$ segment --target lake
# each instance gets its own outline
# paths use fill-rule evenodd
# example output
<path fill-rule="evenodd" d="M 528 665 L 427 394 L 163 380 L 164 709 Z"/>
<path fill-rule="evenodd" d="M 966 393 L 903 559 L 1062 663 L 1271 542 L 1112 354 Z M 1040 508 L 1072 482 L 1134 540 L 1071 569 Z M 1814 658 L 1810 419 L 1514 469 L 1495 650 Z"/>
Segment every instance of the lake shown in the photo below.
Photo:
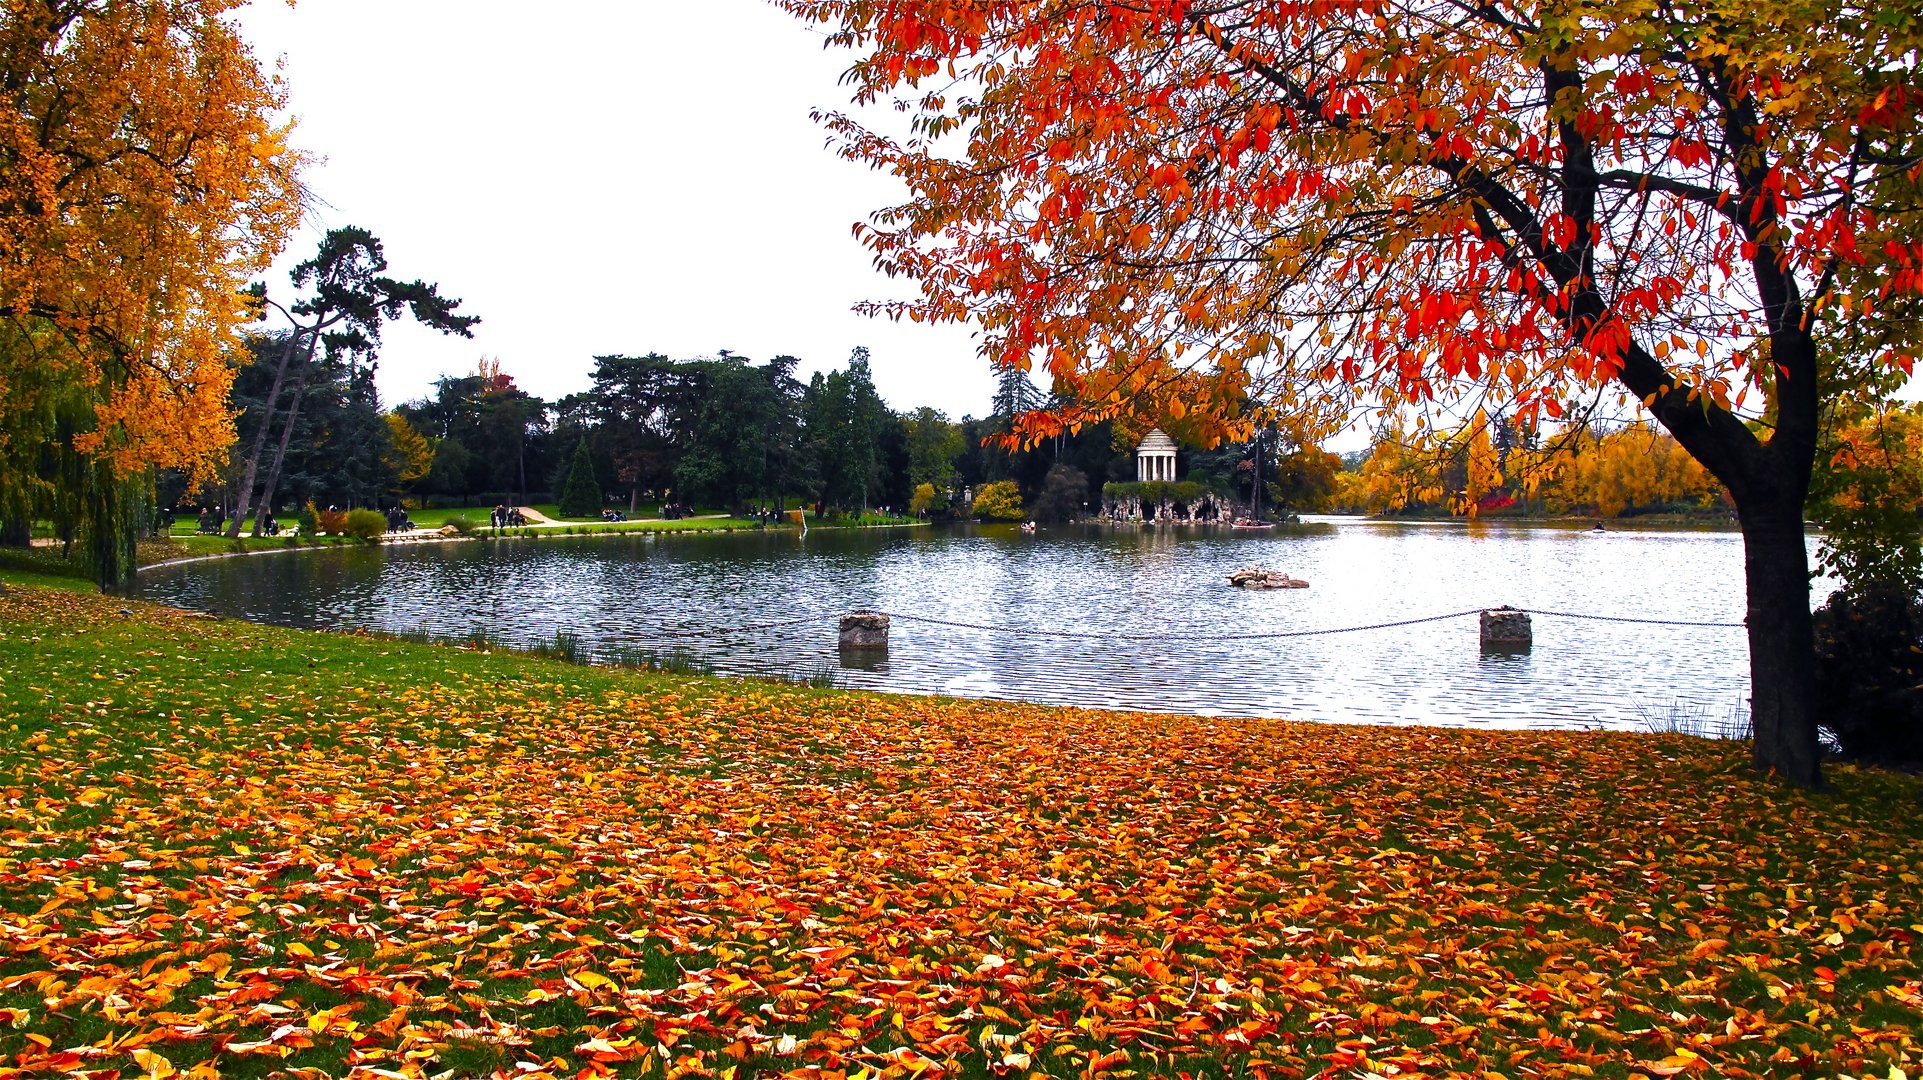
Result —
<path fill-rule="evenodd" d="M 1506 727 L 1641 727 L 1675 715 L 1724 726 L 1747 713 L 1746 637 L 1740 628 L 1653 626 L 1536 616 L 1534 649 L 1516 656 L 1480 652 L 1476 617 L 1325 636 L 1233 641 L 1236 635 L 1344 628 L 1502 605 L 1630 618 L 1739 623 L 1744 615 L 1741 538 L 1736 533 L 1455 522 L 1417 523 L 1321 518 L 1267 533 L 1193 527 L 1122 529 L 1059 527 L 1024 536 L 1011 526 L 523 539 L 332 548 L 180 564 L 141 571 L 135 595 L 191 609 L 304 628 L 373 630 L 537 645 L 570 631 L 602 655 L 633 648 L 691 653 L 723 673 L 805 676 L 831 667 L 843 687 L 1217 715 Z M 839 653 L 833 616 L 861 607 L 988 628 L 896 621 L 886 656 Z M 1245 591 L 1226 584 L 1229 571 L 1256 563 L 1312 582 L 1303 590 Z M 816 615 L 807 625 L 753 628 Z"/>

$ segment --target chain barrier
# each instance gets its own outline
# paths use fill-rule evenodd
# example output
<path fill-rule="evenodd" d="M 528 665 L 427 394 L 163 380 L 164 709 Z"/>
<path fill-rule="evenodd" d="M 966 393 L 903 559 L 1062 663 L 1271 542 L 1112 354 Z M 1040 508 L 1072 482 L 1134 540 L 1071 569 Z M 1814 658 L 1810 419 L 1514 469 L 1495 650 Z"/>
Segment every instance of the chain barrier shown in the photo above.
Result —
<path fill-rule="evenodd" d="M 802 617 L 736 627 L 702 628 L 669 631 L 672 635 L 682 637 L 701 637 L 751 633 L 766 630 L 819 622 L 838 620 L 840 616 L 835 613 L 818 613 Z"/>
<path fill-rule="evenodd" d="M 1202 636 L 1200 632 L 1172 629 L 1154 633 L 1130 633 L 1055 631 L 947 620 L 923 616 L 883 613 L 895 620 L 1021 636 L 1129 641 L 1160 641 L 1181 633 Z M 1351 627 L 1223 635 L 1209 635 L 1215 641 L 1245 641 L 1318 636 L 1392 628 L 1444 621 L 1479 614 L 1481 608 L 1439 615 Z"/>
<path fill-rule="evenodd" d="M 1592 621 L 1689 627 L 1734 628 L 1743 628 L 1748 625 L 1744 622 L 1690 621 L 1653 619 L 1573 613 L 1532 609 L 1518 609 L 1534 615 Z"/>
<path fill-rule="evenodd" d="M 1200 631 L 1173 629 L 1147 633 L 1052 630 L 947 619 L 919 615 L 879 612 L 894 621 L 1025 637 L 1123 641 L 1161 641 L 1176 635 L 1208 636 L 1211 640 L 1227 642 L 1315 637 L 1404 627 L 1447 621 L 1477 615 L 1491 608 L 1477 608 L 1431 616 L 1344 627 L 1237 634 L 1205 634 Z M 1590 621 L 1699 628 L 1744 628 L 1744 622 L 1673 620 L 1597 615 L 1536 609 L 1508 609 L 1538 616 Z M 698 637 L 741 634 L 839 619 L 839 614 L 822 613 L 797 618 L 738 627 L 699 629 L 678 632 L 681 636 Z"/>

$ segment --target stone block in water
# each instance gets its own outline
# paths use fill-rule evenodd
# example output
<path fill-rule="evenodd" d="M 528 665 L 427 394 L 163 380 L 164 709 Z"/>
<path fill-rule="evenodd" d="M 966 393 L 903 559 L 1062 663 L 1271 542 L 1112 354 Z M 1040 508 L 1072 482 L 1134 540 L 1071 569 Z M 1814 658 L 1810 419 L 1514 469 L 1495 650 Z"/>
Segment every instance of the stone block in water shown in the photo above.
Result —
<path fill-rule="evenodd" d="M 877 612 L 857 611 L 842 615 L 839 626 L 839 643 L 842 648 L 855 649 L 887 649 L 890 620 L 890 616 Z"/>
<path fill-rule="evenodd" d="M 1480 617 L 1481 646 L 1484 650 L 1503 651 L 1525 651 L 1531 648 L 1533 639 L 1531 621 L 1528 612 L 1506 607 L 1482 611 Z"/>

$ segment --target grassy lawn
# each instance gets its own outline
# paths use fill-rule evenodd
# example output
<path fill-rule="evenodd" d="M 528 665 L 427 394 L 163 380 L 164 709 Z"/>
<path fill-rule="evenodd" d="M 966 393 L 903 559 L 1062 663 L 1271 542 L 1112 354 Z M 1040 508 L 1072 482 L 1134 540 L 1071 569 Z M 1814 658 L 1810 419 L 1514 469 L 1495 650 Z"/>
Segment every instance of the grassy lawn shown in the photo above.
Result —
<path fill-rule="evenodd" d="M 1638 734 L 1482 732 L 1211 720 L 843 693 L 768 684 L 613 672 L 506 654 L 266 628 L 17 584 L 0 597 L 0 1050 L 0 1074 L 383 1076 L 933 1077 L 1716 1076 L 1918 1075 L 1923 919 L 1923 782 L 1838 766 L 1831 794 L 1790 796 L 1746 772 L 1736 745 Z"/>
<path fill-rule="evenodd" d="M 653 533 L 735 531 L 762 528 L 761 524 L 750 519 L 725 517 L 721 518 L 687 518 L 675 520 L 654 519 L 622 522 L 583 521 L 566 523 L 558 526 L 541 525 L 503 530 L 503 535 L 525 537 L 549 537 L 557 535 L 584 535 L 610 533 Z M 480 532 L 488 532 L 483 521 Z"/>

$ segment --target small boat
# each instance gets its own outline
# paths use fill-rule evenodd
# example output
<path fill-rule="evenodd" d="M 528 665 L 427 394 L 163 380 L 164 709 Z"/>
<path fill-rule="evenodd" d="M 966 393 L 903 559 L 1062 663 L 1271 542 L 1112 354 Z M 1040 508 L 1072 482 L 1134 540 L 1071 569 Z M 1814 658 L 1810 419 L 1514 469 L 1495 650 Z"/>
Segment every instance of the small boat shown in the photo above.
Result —
<path fill-rule="evenodd" d="M 1237 529 L 1252 529 L 1256 530 L 1265 529 L 1270 529 L 1275 527 L 1275 523 L 1254 521 L 1245 519 L 1235 521 L 1231 523 L 1231 527 Z"/>
<path fill-rule="evenodd" d="M 1032 534 L 1037 532 L 1037 524 L 1031 521 L 1029 522 L 1023 522 L 1019 527 L 1019 531 L 1026 534 Z"/>

